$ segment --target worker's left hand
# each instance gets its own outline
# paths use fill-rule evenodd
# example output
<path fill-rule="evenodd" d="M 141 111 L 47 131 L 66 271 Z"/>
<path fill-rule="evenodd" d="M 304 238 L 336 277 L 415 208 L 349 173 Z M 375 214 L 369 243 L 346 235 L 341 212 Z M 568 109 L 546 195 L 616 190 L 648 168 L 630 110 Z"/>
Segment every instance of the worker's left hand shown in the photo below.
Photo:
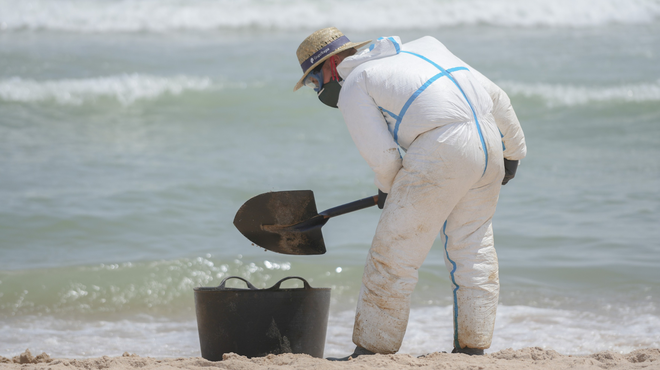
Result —
<path fill-rule="evenodd" d="M 514 178 L 519 164 L 519 160 L 509 160 L 505 158 L 504 159 L 505 175 L 502 182 L 502 185 L 507 185 L 508 181 Z"/>
<path fill-rule="evenodd" d="M 377 204 L 379 209 L 383 209 L 388 193 L 383 193 L 379 188 L 378 195 L 378 202 Z"/>

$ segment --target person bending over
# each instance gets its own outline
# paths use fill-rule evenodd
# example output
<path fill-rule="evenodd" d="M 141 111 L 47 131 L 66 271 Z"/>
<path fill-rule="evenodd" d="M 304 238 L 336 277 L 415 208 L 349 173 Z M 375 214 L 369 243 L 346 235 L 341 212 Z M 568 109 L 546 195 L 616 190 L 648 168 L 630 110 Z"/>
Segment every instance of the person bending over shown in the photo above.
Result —
<path fill-rule="evenodd" d="M 302 42 L 296 53 L 303 73 L 293 91 L 307 85 L 315 90 L 320 101 L 329 106 L 339 108 L 352 138 L 360 153 L 375 173 L 375 184 L 379 190 L 379 207 L 383 210 L 368 254 L 359 295 L 352 339 L 357 347 L 352 355 L 338 360 L 374 353 L 396 353 L 400 348 L 408 322 L 411 295 L 418 280 L 418 271 L 439 233 L 453 288 L 454 353 L 480 354 L 491 345 L 499 293 L 498 260 L 494 246 L 492 222 L 501 186 L 514 177 L 519 161 L 527 154 L 524 134 L 506 93 L 483 75 L 453 54 L 438 39 L 428 36 L 402 44 L 398 36 L 380 38 L 374 42 L 353 43 L 335 27 L 318 30 Z"/>

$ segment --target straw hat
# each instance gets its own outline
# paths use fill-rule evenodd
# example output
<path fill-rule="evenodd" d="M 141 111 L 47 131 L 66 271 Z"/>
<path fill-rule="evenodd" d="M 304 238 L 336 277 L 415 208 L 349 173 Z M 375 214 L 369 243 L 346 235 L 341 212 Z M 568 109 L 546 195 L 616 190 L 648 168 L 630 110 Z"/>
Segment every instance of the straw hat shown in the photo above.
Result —
<path fill-rule="evenodd" d="M 358 43 L 351 42 L 344 34 L 334 27 L 320 29 L 309 36 L 301 43 L 296 52 L 299 62 L 304 73 L 302 77 L 294 87 L 294 92 L 303 86 L 303 81 L 309 72 L 322 63 L 330 57 L 350 48 L 359 48 L 371 42 L 371 40 Z"/>

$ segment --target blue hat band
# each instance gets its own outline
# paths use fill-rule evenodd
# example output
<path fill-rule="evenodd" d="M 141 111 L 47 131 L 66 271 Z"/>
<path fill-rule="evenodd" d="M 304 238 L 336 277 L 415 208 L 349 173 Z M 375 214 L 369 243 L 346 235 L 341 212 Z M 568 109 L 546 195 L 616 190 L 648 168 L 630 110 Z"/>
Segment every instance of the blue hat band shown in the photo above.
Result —
<path fill-rule="evenodd" d="M 350 41 L 346 36 L 341 36 L 328 44 L 304 61 L 301 65 L 304 74 L 315 62 L 322 59 L 329 54 L 333 52 Z"/>

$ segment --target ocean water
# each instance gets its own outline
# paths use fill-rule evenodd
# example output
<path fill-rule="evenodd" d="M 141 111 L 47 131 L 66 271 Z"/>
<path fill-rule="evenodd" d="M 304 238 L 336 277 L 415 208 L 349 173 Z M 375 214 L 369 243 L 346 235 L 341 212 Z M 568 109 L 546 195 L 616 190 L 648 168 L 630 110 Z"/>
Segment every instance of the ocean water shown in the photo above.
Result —
<path fill-rule="evenodd" d="M 329 252 L 321 256 L 284 256 L 255 247 L 232 226 L 234 214 L 248 198 L 267 191 L 313 189 L 319 211 L 376 193 L 371 172 L 356 150 L 338 112 L 321 105 L 310 91 L 291 92 L 301 73 L 294 53 L 299 43 L 313 30 L 335 24 L 356 42 L 396 34 L 405 42 L 428 34 L 440 39 L 453 52 L 504 88 L 511 98 L 526 135 L 529 153 L 515 179 L 502 189 L 494 226 L 500 263 L 501 295 L 492 350 L 535 346 L 551 348 L 568 355 L 607 350 L 623 352 L 660 345 L 660 2 L 656 0 L 560 0 L 552 2 L 513 0 L 319 1 L 285 0 L 198 1 L 0 0 L 0 356 L 14 356 L 28 349 L 58 357 L 84 357 L 130 353 L 155 357 L 200 356 L 192 288 L 217 285 L 227 276 L 240 275 L 262 289 L 287 276 L 303 276 L 315 287 L 332 287 L 332 300 L 325 355 L 349 354 L 353 315 L 364 261 L 380 212 L 373 208 L 334 218 L 322 229 Z M 450 282 L 438 241 L 422 267 L 402 352 L 414 354 L 451 350 L 452 331 Z"/>

